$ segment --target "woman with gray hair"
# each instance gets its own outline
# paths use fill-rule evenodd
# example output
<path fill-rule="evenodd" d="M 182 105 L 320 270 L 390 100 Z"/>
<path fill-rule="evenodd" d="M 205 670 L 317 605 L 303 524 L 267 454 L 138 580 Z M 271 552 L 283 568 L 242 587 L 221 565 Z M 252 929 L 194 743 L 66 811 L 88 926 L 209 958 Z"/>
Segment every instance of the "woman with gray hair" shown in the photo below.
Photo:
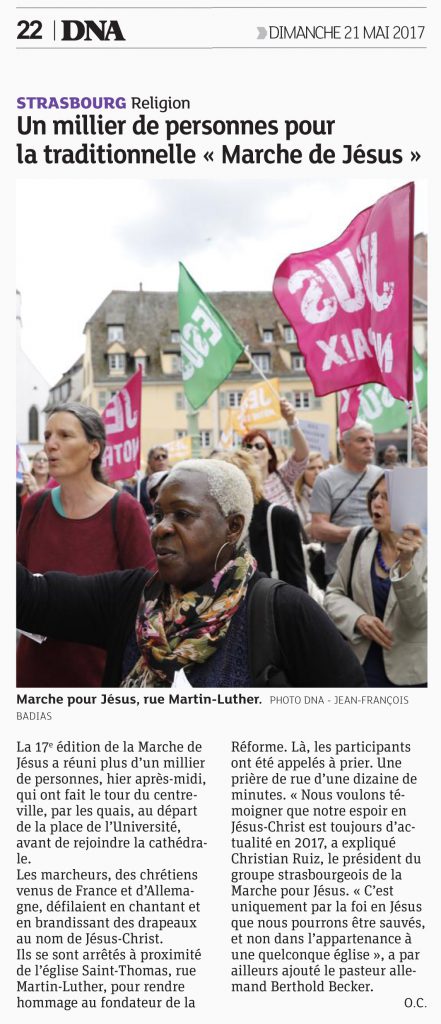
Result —
<path fill-rule="evenodd" d="M 85 578 L 50 573 L 36 578 L 19 567 L 19 628 L 62 638 L 101 645 L 108 652 L 102 685 L 132 687 L 170 687 L 177 671 L 183 668 L 191 687 L 305 686 L 360 685 L 363 678 L 357 660 L 323 611 L 303 591 L 285 584 L 275 583 L 256 571 L 256 563 L 243 543 L 253 510 L 253 494 L 245 476 L 236 466 L 215 460 L 185 460 L 174 467 L 160 487 L 155 504 L 156 525 L 151 536 L 159 570 L 151 576 L 142 569 Z"/>
<path fill-rule="evenodd" d="M 338 558 L 336 572 L 326 592 L 325 608 L 341 632 L 347 639 L 362 665 L 366 686 L 379 687 L 426 685 L 427 675 L 427 545 L 419 526 L 404 523 L 400 534 L 392 529 L 386 476 L 382 473 L 367 493 L 367 505 L 373 528 L 356 528 L 352 531 Z"/>
<path fill-rule="evenodd" d="M 105 482 L 101 467 L 106 441 L 104 422 L 97 411 L 78 402 L 53 407 L 45 428 L 45 450 L 49 463 L 49 472 L 59 485 L 53 489 L 41 491 L 27 499 L 20 521 L 17 540 L 18 558 L 32 572 L 59 570 L 87 575 L 117 569 L 126 569 L 141 565 L 153 570 L 156 565 L 150 539 L 150 532 L 142 509 L 133 497 L 125 493 L 118 493 Z M 50 641 L 39 644 L 23 636 L 18 647 L 17 677 L 19 686 L 33 687 L 52 685 L 79 687 L 100 685 L 105 659 L 102 651 Z"/>

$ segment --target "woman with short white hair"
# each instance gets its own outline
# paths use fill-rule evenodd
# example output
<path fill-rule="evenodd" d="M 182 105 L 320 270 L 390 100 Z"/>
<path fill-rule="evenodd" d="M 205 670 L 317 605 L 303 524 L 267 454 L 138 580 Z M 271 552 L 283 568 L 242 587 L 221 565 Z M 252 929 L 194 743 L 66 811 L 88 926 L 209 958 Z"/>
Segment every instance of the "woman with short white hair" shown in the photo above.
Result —
<path fill-rule="evenodd" d="M 175 466 L 161 485 L 154 506 L 156 523 L 151 537 L 159 571 L 151 575 L 142 569 L 85 578 L 50 573 L 36 579 L 20 568 L 19 627 L 32 632 L 101 645 L 108 651 L 103 686 L 170 687 L 176 672 L 183 668 L 192 687 L 309 686 L 361 685 L 362 676 L 357 660 L 323 611 L 302 591 L 287 584 L 274 583 L 256 571 L 256 564 L 243 542 L 253 511 L 253 496 L 247 478 L 236 466 L 214 460 L 186 460 Z"/>

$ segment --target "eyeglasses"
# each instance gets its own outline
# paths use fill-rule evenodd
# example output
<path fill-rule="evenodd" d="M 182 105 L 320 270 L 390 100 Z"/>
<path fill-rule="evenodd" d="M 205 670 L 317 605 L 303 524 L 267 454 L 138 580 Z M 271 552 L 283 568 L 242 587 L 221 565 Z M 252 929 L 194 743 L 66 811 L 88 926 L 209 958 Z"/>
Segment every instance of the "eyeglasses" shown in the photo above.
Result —
<path fill-rule="evenodd" d="M 374 491 L 371 495 L 371 503 L 379 498 L 384 502 L 388 502 L 388 494 L 384 492 L 378 491 Z"/>
<path fill-rule="evenodd" d="M 251 442 L 247 443 L 244 445 L 245 449 L 250 450 L 257 449 L 255 450 L 261 451 L 265 449 L 266 448 L 266 444 L 262 441 L 257 441 L 255 442 Z"/>
<path fill-rule="evenodd" d="M 168 458 L 168 454 L 166 453 L 159 453 L 157 454 L 152 456 L 152 459 L 157 460 L 167 460 Z"/>

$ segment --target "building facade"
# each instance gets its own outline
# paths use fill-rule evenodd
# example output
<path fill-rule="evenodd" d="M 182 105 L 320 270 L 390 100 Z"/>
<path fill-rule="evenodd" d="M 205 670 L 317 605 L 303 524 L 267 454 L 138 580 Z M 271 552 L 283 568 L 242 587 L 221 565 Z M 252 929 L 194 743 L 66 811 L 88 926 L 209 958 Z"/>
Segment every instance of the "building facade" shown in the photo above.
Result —
<path fill-rule="evenodd" d="M 187 412 L 182 383 L 177 295 L 173 292 L 145 292 L 141 285 L 138 291 L 111 291 L 85 325 L 84 387 L 81 400 L 102 411 L 107 403 L 140 365 L 143 373 L 141 450 L 143 459 L 151 446 L 177 439 L 188 432 Z M 209 298 L 249 348 L 254 360 L 267 377 L 279 377 L 280 393 L 286 395 L 295 406 L 299 419 L 329 424 L 331 450 L 335 451 L 336 423 L 336 396 L 316 398 L 301 355 L 294 330 L 284 318 L 271 293 L 261 292 L 211 292 Z M 239 407 L 244 390 L 259 382 L 259 373 L 245 354 L 238 360 L 229 376 L 198 413 L 198 429 L 202 453 L 206 453 L 217 443 L 219 435 L 226 425 L 229 409 Z M 282 420 L 268 431 L 275 443 L 290 443 L 286 423 Z"/>
<path fill-rule="evenodd" d="M 84 374 L 83 370 L 84 358 L 82 354 L 75 362 L 62 376 L 51 389 L 50 387 L 45 413 L 49 416 L 54 405 L 74 401 L 81 402 L 84 388 Z"/>

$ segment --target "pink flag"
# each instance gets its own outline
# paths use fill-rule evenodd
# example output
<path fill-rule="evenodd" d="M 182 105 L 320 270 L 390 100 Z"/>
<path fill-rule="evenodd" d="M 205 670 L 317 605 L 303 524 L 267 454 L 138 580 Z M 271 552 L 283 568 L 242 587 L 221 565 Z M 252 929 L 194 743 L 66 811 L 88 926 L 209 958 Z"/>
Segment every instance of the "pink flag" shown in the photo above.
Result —
<path fill-rule="evenodd" d="M 103 411 L 102 416 L 105 424 L 107 443 L 103 460 L 103 468 L 109 482 L 130 477 L 140 468 L 141 391 L 142 387 L 142 371 L 141 366 L 119 392 L 112 398 Z"/>
<path fill-rule="evenodd" d="M 273 288 L 275 298 L 298 335 L 299 348 L 305 356 L 306 368 L 318 396 L 369 382 L 384 383 L 395 398 L 411 400 L 413 396 L 412 363 L 412 305 L 414 184 L 410 183 L 381 198 L 372 206 L 358 214 L 337 240 L 322 247 L 287 257 L 276 272 Z"/>
<path fill-rule="evenodd" d="M 351 429 L 358 417 L 361 396 L 363 388 L 361 384 L 359 386 L 349 389 L 344 389 L 339 392 L 338 401 L 338 415 L 340 436 L 347 430 Z"/>

